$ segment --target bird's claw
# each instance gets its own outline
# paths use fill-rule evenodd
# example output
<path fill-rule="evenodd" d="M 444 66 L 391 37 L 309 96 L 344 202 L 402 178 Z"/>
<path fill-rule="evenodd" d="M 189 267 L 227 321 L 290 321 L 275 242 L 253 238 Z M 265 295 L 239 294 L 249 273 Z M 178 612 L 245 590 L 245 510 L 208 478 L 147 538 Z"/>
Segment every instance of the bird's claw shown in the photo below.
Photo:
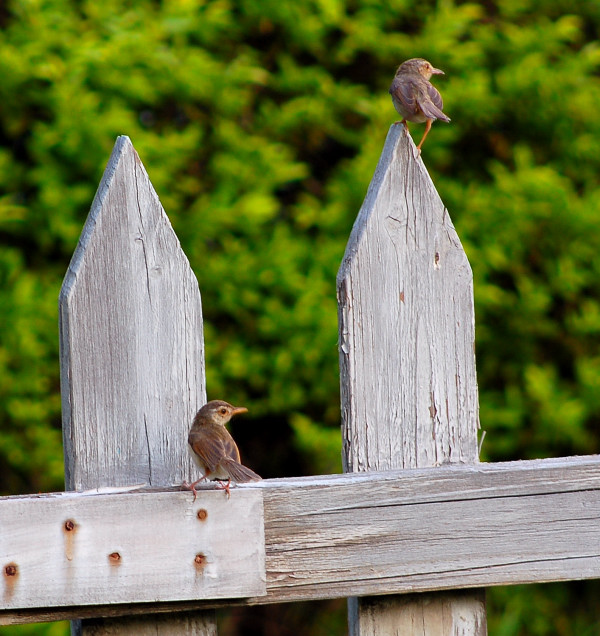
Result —
<path fill-rule="evenodd" d="M 181 486 L 182 489 L 189 490 L 193 493 L 193 502 L 195 502 L 197 497 L 197 492 L 195 486 L 200 482 L 206 479 L 206 477 L 201 477 L 201 478 L 190 484 L 186 481 L 183 482 Z M 230 494 L 231 483 L 231 479 L 228 479 L 226 483 L 218 479 L 216 483 L 216 488 L 220 490 L 224 490 L 227 494 L 227 498 L 230 499 L 231 493 Z"/>
<path fill-rule="evenodd" d="M 227 495 L 227 498 L 230 499 L 231 493 L 230 494 L 231 479 L 228 479 L 227 483 L 225 484 L 221 481 L 217 481 L 217 489 L 220 489 L 225 491 Z"/>
<path fill-rule="evenodd" d="M 188 490 L 192 491 L 193 495 L 193 502 L 195 502 L 197 497 L 197 492 L 195 487 L 197 484 L 205 479 L 205 476 L 204 476 L 190 484 L 186 481 L 183 482 L 181 487 L 186 490 Z"/>

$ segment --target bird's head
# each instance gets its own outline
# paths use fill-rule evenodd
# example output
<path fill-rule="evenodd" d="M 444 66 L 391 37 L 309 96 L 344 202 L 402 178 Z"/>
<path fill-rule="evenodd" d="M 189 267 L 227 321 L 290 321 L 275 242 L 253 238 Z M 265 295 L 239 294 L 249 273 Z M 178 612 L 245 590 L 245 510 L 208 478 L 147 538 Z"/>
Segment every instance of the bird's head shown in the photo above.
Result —
<path fill-rule="evenodd" d="M 244 407 L 237 407 L 221 400 L 213 400 L 204 405 L 197 413 L 194 419 L 194 424 L 199 423 L 211 423 L 225 426 L 234 415 L 245 413 L 249 410 Z"/>
<path fill-rule="evenodd" d="M 426 60 L 421 58 L 414 58 L 404 62 L 398 69 L 396 74 L 405 72 L 410 73 L 418 73 L 426 79 L 429 80 L 432 75 L 444 75 L 443 71 L 432 66 L 432 64 Z"/>

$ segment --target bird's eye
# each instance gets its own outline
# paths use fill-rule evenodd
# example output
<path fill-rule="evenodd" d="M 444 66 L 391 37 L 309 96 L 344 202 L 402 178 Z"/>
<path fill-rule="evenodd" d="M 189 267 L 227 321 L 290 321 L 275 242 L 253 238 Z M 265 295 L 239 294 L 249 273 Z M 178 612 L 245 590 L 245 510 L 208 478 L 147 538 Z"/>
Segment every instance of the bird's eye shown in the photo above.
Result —
<path fill-rule="evenodd" d="M 227 409 L 224 407 L 223 406 L 220 410 L 221 414 L 225 415 L 227 413 Z"/>

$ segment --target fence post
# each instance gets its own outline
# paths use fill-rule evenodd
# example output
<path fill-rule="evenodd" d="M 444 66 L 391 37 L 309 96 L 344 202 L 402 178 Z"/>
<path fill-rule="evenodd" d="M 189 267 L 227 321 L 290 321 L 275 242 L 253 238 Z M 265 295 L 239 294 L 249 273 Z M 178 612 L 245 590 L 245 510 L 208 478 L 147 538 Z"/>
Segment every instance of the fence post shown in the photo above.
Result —
<path fill-rule="evenodd" d="M 474 313 L 471 269 L 451 221 L 403 125 L 391 126 L 381 158 L 353 228 L 337 278 L 343 437 L 345 472 L 436 466 L 448 462 L 477 463 L 478 400 L 474 352 Z M 452 635 L 481 636 L 487 633 L 484 590 L 472 591 L 349 599 L 350 636 L 425 635 Z"/>
<path fill-rule="evenodd" d="M 62 411 L 67 489 L 76 490 L 143 483 L 153 486 L 170 486 L 196 475 L 187 448 L 187 433 L 195 410 L 206 401 L 201 300 L 195 276 L 135 150 L 127 137 L 118 137 L 62 286 L 59 301 Z M 72 632 L 97 636 L 101 634 L 189 634 L 213 636 L 217 633 L 213 612 L 115 619 L 74 621 Z"/>

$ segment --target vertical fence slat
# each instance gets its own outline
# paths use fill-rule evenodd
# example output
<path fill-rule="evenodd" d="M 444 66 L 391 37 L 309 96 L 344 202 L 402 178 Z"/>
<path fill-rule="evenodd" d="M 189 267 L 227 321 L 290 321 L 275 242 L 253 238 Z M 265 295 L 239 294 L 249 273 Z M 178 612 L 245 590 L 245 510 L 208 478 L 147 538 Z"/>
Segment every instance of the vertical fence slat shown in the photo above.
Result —
<path fill-rule="evenodd" d="M 448 214 L 402 125 L 393 125 L 390 130 L 375 174 L 354 226 L 338 276 L 342 418 L 345 470 L 351 472 L 433 466 L 448 462 L 477 463 L 478 400 L 474 352 L 474 313 L 471 269 Z M 479 636 L 486 633 L 484 592 L 475 590 L 465 596 L 464 592 L 349 600 L 350 633 L 356 636 L 397 634 L 398 625 L 403 625 L 402 634 L 461 634 Z"/>
<path fill-rule="evenodd" d="M 201 300 L 197 282 L 143 166 L 128 137 L 118 137 L 62 286 L 59 301 L 61 356 L 61 384 L 67 489 L 75 490 L 142 483 L 154 486 L 170 486 L 196 475 L 187 447 L 187 434 L 195 410 L 206 401 Z M 164 635 L 188 633 L 193 622 L 195 634 L 217 634 L 212 613 L 192 620 L 187 616 L 158 621 L 152 616 L 104 626 L 89 620 L 73 629 L 87 633 L 144 633 L 145 628 Z"/>

